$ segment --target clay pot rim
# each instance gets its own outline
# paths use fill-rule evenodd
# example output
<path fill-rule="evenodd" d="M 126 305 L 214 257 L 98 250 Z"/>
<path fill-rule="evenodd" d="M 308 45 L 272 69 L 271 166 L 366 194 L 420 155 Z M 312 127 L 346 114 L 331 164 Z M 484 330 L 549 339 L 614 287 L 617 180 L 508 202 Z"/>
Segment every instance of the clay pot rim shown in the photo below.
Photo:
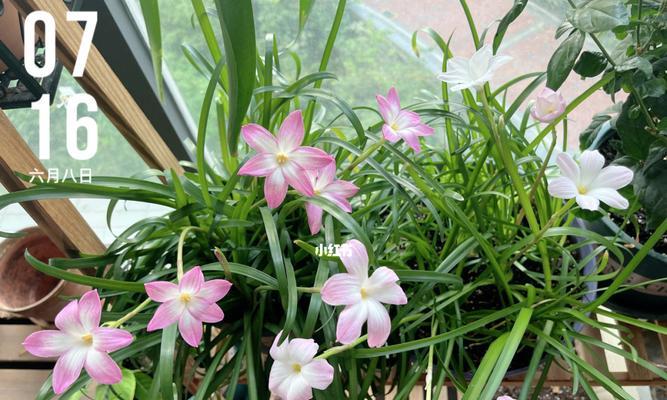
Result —
<path fill-rule="evenodd" d="M 62 290 L 63 286 L 67 283 L 65 280 L 59 279 L 58 283 L 56 284 L 54 288 L 41 298 L 37 301 L 26 305 L 21 307 L 10 307 L 0 302 L 0 311 L 3 311 L 13 313 L 20 313 L 31 309 L 41 305 L 46 302 L 52 299 Z M 32 234 L 40 234 L 46 236 L 46 235 L 39 227 L 36 226 L 32 227 L 28 227 L 21 230 L 25 235 L 17 239 L 23 239 L 27 237 Z M 7 248 L 3 248 L 3 253 L 7 251 Z"/>

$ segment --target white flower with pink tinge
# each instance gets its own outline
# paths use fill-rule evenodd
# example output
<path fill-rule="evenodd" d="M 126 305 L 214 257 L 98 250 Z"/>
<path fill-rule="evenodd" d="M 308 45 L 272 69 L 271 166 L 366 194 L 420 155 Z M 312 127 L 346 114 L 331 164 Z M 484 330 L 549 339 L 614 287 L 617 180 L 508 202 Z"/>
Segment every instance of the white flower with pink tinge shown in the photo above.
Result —
<path fill-rule="evenodd" d="M 341 260 L 349 273 L 337 273 L 326 281 L 321 291 L 322 300 L 327 304 L 335 306 L 342 305 L 346 306 L 340 314 L 337 325 L 337 341 L 344 344 L 351 343 L 360 337 L 363 324 L 367 322 L 368 328 L 368 346 L 373 347 L 379 347 L 385 344 L 391 331 L 391 320 L 387 310 L 383 304 L 403 305 L 407 303 L 406 295 L 402 289 L 397 283 L 398 277 L 394 271 L 386 267 L 377 268 L 369 278 L 369 260 L 365 246 L 357 240 L 351 240 L 341 245 L 339 252 Z"/>
<path fill-rule="evenodd" d="M 102 306 L 97 290 L 87 291 L 78 301 L 72 301 L 58 313 L 55 319 L 55 324 L 58 330 L 44 330 L 33 333 L 26 338 L 23 345 L 28 352 L 39 357 L 59 357 L 53 370 L 52 383 L 55 394 L 62 394 L 79 376 L 83 367 L 91 378 L 101 384 L 114 384 L 122 381 L 122 374 L 119 367 L 108 354 L 127 346 L 132 342 L 133 336 L 125 330 L 115 328 L 99 327 L 100 322 Z"/>
<path fill-rule="evenodd" d="M 557 158 L 557 163 L 561 171 L 561 177 L 556 178 L 549 181 L 548 190 L 551 196 L 564 199 L 576 199 L 577 204 L 583 209 L 597 211 L 601 201 L 610 206 L 619 209 L 626 209 L 629 205 L 628 200 L 618 193 L 618 190 L 629 184 L 633 178 L 633 172 L 629 168 L 621 166 L 610 166 L 604 167 L 605 159 L 599 151 L 583 151 L 578 165 L 567 152 L 559 154 Z"/>
<path fill-rule="evenodd" d="M 515 400 L 515 399 L 509 396 L 504 395 L 499 397 L 498 396 L 497 400 Z"/>
<path fill-rule="evenodd" d="M 222 321 L 224 317 L 224 312 L 216 303 L 228 293 L 232 285 L 227 280 L 219 279 L 205 281 L 201 268 L 196 266 L 184 274 L 178 285 L 167 281 L 161 281 L 151 282 L 144 285 L 148 296 L 153 300 L 161 303 L 147 327 L 148 332 L 165 328 L 177 322 L 179 331 L 186 343 L 193 347 L 198 347 L 203 334 L 203 323 L 214 323 Z"/>
<path fill-rule="evenodd" d="M 289 114 L 280 127 L 277 138 L 262 126 L 255 124 L 249 124 L 242 127 L 242 135 L 244 139 L 257 153 L 242 166 L 238 172 L 239 175 L 247 175 L 259 177 L 266 177 L 264 188 L 265 197 L 270 208 L 277 208 L 283 201 L 290 185 L 304 196 L 313 196 L 314 191 L 307 176 L 306 171 L 319 169 L 334 161 L 333 157 L 322 150 L 313 147 L 301 146 L 304 138 L 304 126 L 301 111 L 297 110 Z"/>
<path fill-rule="evenodd" d="M 334 368 L 324 359 L 314 359 L 319 347 L 313 339 L 285 339 L 282 344 L 277 345 L 282 331 L 276 337 L 270 351 L 270 356 L 274 359 L 269 378 L 269 390 L 283 400 L 308 400 L 313 397 L 312 389 L 324 390 L 331 384 L 334 374 Z"/>
<path fill-rule="evenodd" d="M 394 144 L 402 138 L 415 152 L 419 153 L 421 149 L 419 137 L 432 135 L 435 131 L 429 126 L 422 123 L 419 115 L 412 111 L 401 109 L 399 95 L 393 86 L 389 91 L 387 97 L 377 95 L 376 98 L 379 106 L 379 110 L 385 123 L 382 128 L 384 138 Z"/>
<path fill-rule="evenodd" d="M 531 114 L 533 118 L 541 122 L 547 123 L 551 122 L 560 116 L 565 111 L 567 103 L 559 91 L 555 91 L 545 86 L 538 95 L 531 109 Z"/>
<path fill-rule="evenodd" d="M 348 213 L 352 212 L 352 208 L 348 199 L 356 194 L 359 188 L 351 182 L 336 179 L 336 167 L 335 163 L 331 163 L 318 171 L 308 171 L 308 176 L 315 193 L 313 194 L 321 196 L 331 201 L 343 210 Z M 321 230 L 323 212 L 322 208 L 310 202 L 306 202 L 305 207 L 311 234 L 316 234 Z"/>
<path fill-rule="evenodd" d="M 482 89 L 485 84 L 490 81 L 497 70 L 513 58 L 501 55 L 494 55 L 492 47 L 486 44 L 475 52 L 469 59 L 457 56 L 450 58 L 447 63 L 447 71 L 438 75 L 438 79 L 446 82 L 451 85 L 449 89 L 453 91 L 460 91 L 466 89 L 473 89 L 478 90 Z"/>

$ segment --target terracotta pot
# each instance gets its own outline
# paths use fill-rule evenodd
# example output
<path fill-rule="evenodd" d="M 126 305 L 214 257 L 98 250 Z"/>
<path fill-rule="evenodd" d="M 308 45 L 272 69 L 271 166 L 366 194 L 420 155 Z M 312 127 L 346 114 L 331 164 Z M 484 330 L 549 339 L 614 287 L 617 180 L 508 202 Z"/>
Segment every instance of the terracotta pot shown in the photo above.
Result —
<path fill-rule="evenodd" d="M 12 52 L 19 60 L 23 59 L 24 48 L 21 30 L 21 25 L 19 13 L 11 1 L 3 0 L 4 8 L 3 13 L 0 17 L 0 39 Z M 0 59 L 0 74 L 8 68 Z"/>
<path fill-rule="evenodd" d="M 24 230 L 25 236 L 19 238 L 6 240 L 0 244 L 0 311 L 16 314 L 28 318 L 40 319 L 46 321 L 53 321 L 57 313 L 67 304 L 68 300 L 62 297 L 79 296 L 91 288 L 60 280 L 42 273 L 35 269 L 25 260 L 24 255 L 26 249 L 35 257 L 43 262 L 47 262 L 51 258 L 61 258 L 66 256 L 39 228 L 29 228 Z"/>

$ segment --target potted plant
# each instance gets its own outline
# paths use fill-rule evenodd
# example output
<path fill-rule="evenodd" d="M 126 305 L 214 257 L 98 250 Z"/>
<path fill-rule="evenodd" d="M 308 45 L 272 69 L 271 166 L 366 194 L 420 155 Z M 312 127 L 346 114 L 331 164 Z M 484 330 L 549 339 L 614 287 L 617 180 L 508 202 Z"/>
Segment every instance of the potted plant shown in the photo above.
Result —
<path fill-rule="evenodd" d="M 651 234 L 667 217 L 667 198 L 664 193 L 667 180 L 667 94 L 665 90 L 667 52 L 664 45 L 664 39 L 667 32 L 664 19 L 666 5 L 641 2 L 630 9 L 633 23 L 614 31 L 619 38 L 609 52 L 598 40 L 599 52 L 586 52 L 581 55 L 577 70 L 583 77 L 592 77 L 606 69 L 615 72 L 614 79 L 606 83 L 605 90 L 612 96 L 617 96 L 620 91 L 627 92 L 627 99 L 618 104 L 618 113 L 613 115 L 602 114 L 596 117 L 581 139 L 582 148 L 599 149 L 609 163 L 628 166 L 634 170 L 633 191 L 626 194 L 632 198 L 631 206 L 626 212 L 612 209 L 609 215 L 587 215 L 589 228 L 605 236 L 621 238 L 624 245 L 624 258 L 611 257 L 608 270 L 615 271 L 622 269 L 642 247 Z M 662 236 L 646 257 L 627 277 L 627 288 L 610 298 L 607 304 L 615 310 L 639 317 L 663 320 L 667 315 L 663 310 L 667 303 L 667 292 L 665 268 L 667 264 L 667 236 Z"/>
<path fill-rule="evenodd" d="M 574 212 L 623 198 L 616 190 L 629 183 L 633 172 L 623 167 L 586 171 L 613 199 L 594 193 L 590 180 L 582 181 L 579 164 L 600 160 L 598 152 L 585 153 L 579 161 L 558 150 L 554 128 L 601 83 L 567 103 L 557 90 L 575 62 L 552 62 L 547 74 L 529 74 L 493 90 L 488 82 L 493 73 L 511 60 L 497 53 L 505 31 L 526 5 L 518 2 L 501 22 L 491 44 L 483 44 L 471 20 L 472 39 L 478 51 L 469 59 L 453 56 L 442 37 L 433 34 L 443 53 L 442 92 L 430 100 L 405 106 L 395 88 L 383 88 L 372 110 L 351 108 L 343 99 L 321 88 L 320 82 L 333 76 L 325 71 L 347 3 L 340 0 L 319 71 L 296 77 L 281 69 L 280 43 L 270 37 L 258 58 L 251 1 L 216 1 L 216 15 L 194 0 L 194 12 L 210 48 L 209 81 L 200 116 L 197 165 L 181 177 L 170 171 L 160 173 L 165 182 L 139 178 L 95 177 L 90 185 L 73 182 L 45 183 L 0 198 L 0 206 L 43 198 L 86 196 L 110 199 L 109 216 L 120 199 L 164 205 L 172 209 L 163 217 L 142 219 L 118 236 L 104 255 L 43 263 L 26 253 L 27 260 L 40 272 L 96 287 L 60 311 L 55 328 L 26 338 L 25 348 L 34 354 L 61 357 L 53 375 L 43 387 L 38 398 L 75 395 L 95 381 L 101 394 L 128 392 L 140 399 L 233 396 L 243 381 L 249 399 L 268 399 L 271 393 L 285 399 L 382 398 L 390 389 L 405 398 L 422 378 L 428 395 L 437 398 L 448 381 L 470 399 L 492 399 L 507 372 L 524 369 L 525 379 L 520 399 L 540 390 L 538 383 L 557 357 L 571 370 L 582 391 L 595 398 L 590 382 L 595 381 L 619 399 L 633 399 L 622 387 L 577 355 L 572 340 L 603 349 L 607 344 L 579 333 L 583 324 L 606 331 L 616 326 L 603 325 L 589 315 L 595 312 L 664 334 L 665 328 L 601 309 L 623 280 L 623 272 L 597 298 L 594 283 L 605 277 L 606 253 L 623 256 L 615 242 L 578 226 Z M 212 102 L 220 112 L 221 169 L 208 166 L 203 151 Z M 667 228 L 663 222 L 623 271 L 639 263 Z M 610 348 L 665 379 L 666 373 L 628 350 Z M 505 90 L 526 78 L 532 81 L 513 103 L 504 103 Z M 464 107 L 459 113 L 450 109 L 449 95 L 461 91 Z M 209 16 L 219 17 L 224 48 L 220 50 Z M 423 137 L 446 136 L 448 148 L 431 147 Z M 564 46 L 586 34 L 574 27 Z M 94 270 L 94 276 L 73 275 L 71 268 Z M 543 144 L 549 150 L 542 159 L 534 150 Z M 156 9 L 145 14 L 155 28 Z M 528 138 L 529 124 L 539 131 L 533 140 Z M 308 2 L 301 2 L 301 16 L 310 13 Z M 153 43 L 159 43 L 159 29 L 151 29 Z M 317 109 L 333 112 L 316 120 Z M 364 112 L 369 124 L 365 128 L 358 114 Z M 576 190 L 591 190 L 585 197 L 574 194 Z M 534 94 L 548 76 L 547 87 Z M 79 344 L 72 349 L 59 343 Z"/>

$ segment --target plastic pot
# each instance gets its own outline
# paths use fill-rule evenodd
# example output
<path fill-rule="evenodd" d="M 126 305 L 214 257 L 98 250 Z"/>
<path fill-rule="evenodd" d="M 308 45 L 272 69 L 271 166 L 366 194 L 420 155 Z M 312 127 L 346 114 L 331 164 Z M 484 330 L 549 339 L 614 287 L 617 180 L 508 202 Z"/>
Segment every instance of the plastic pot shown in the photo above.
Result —
<path fill-rule="evenodd" d="M 46 262 L 51 258 L 58 258 L 65 257 L 64 253 L 38 228 L 30 228 L 22 231 L 25 235 L 19 238 L 6 240 L 0 243 L 0 311 L 6 312 L 28 318 L 33 318 L 48 321 L 54 321 L 56 314 L 69 302 L 64 297 L 73 297 L 81 295 L 90 288 L 61 280 L 44 274 L 35 269 L 25 260 L 24 255 L 26 249 L 35 257 L 41 261 Z"/>

